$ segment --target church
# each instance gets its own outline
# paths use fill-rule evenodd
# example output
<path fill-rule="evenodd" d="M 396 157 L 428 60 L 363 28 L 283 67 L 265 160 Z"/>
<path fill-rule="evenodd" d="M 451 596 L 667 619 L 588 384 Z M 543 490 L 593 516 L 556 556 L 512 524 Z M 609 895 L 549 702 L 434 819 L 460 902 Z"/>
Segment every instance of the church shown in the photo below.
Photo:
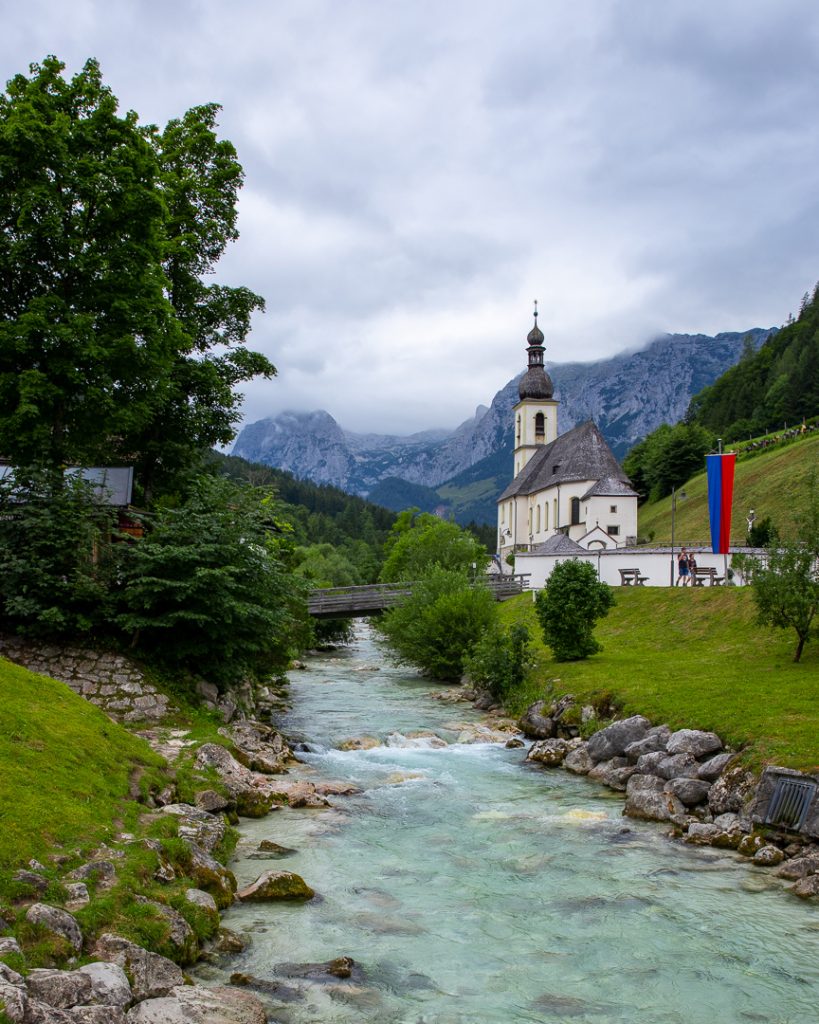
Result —
<path fill-rule="evenodd" d="M 544 368 L 544 336 L 538 325 L 535 307 L 535 323 L 528 336 L 528 367 L 519 384 L 519 401 L 514 407 L 514 478 L 498 499 L 498 551 L 502 561 L 515 552 L 557 554 L 619 548 L 636 542 L 638 497 L 595 423 L 589 420 L 560 435 L 557 429 L 557 408 L 552 381 Z"/>

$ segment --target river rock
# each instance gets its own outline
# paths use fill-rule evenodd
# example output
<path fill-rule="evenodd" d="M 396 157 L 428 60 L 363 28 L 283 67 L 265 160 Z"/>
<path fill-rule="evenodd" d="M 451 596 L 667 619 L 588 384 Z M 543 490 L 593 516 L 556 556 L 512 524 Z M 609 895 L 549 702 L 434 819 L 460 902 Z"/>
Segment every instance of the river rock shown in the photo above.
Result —
<path fill-rule="evenodd" d="M 132 1008 L 127 1015 L 127 1024 L 266 1024 L 268 1017 L 262 1003 L 253 994 L 225 986 L 206 988 L 195 986 L 180 986 L 173 989 L 166 997 L 147 1000 Z"/>
<path fill-rule="evenodd" d="M 345 796 L 354 795 L 360 793 L 360 787 L 350 782 L 338 781 L 325 781 L 314 783 L 314 791 L 323 796 Z"/>
<path fill-rule="evenodd" d="M 226 810 L 230 807 L 230 800 L 215 790 L 211 789 L 207 789 L 195 793 L 195 804 L 198 809 L 213 814 Z"/>
<path fill-rule="evenodd" d="M 673 733 L 669 739 L 667 745 L 668 754 L 673 755 L 687 753 L 698 759 L 721 750 L 723 745 L 721 740 L 715 733 L 689 729 L 682 729 Z"/>
<path fill-rule="evenodd" d="M 517 736 L 513 736 L 508 739 L 505 744 L 505 747 L 511 749 L 520 748 L 525 746 L 525 742 L 522 738 Z"/>
<path fill-rule="evenodd" d="M 654 752 L 665 752 L 667 743 L 671 735 L 671 731 L 666 724 L 649 729 L 643 738 L 628 745 L 623 752 L 631 762 L 636 763 L 642 755 Z"/>
<path fill-rule="evenodd" d="M 49 880 L 42 875 L 36 872 L 23 869 L 14 873 L 13 877 L 13 881 L 21 884 L 34 893 L 41 897 L 45 893 L 49 885 Z"/>
<path fill-rule="evenodd" d="M 630 817 L 661 821 L 673 820 L 685 814 L 685 807 L 675 794 L 666 790 L 667 781 L 661 778 L 636 773 L 628 779 L 626 791 L 627 795 L 624 813 Z"/>
<path fill-rule="evenodd" d="M 117 964 L 129 973 L 131 979 L 133 995 L 136 1000 L 145 1000 L 165 995 L 174 988 L 183 984 L 184 978 L 181 969 L 170 960 L 158 954 L 148 951 L 124 938 L 111 933 L 105 933 L 98 940 L 93 952 L 98 959 Z"/>
<path fill-rule="evenodd" d="M 753 856 L 753 863 L 764 866 L 775 866 L 780 864 L 784 859 L 784 854 L 782 850 L 772 844 L 768 844 L 761 847 Z"/>
<path fill-rule="evenodd" d="M 91 882 L 98 892 L 111 889 L 116 883 L 117 877 L 115 865 L 109 860 L 101 859 L 88 862 L 67 873 L 66 878 L 75 881 Z"/>
<path fill-rule="evenodd" d="M 639 756 L 636 764 L 637 772 L 641 774 L 650 775 L 658 775 L 659 766 L 669 757 L 665 751 L 660 750 L 644 753 Z"/>
<path fill-rule="evenodd" d="M 735 755 L 729 752 L 722 752 L 701 763 L 698 770 L 698 777 L 710 782 L 714 782 L 721 775 L 723 771 Z"/>
<path fill-rule="evenodd" d="M 16 985 L 4 982 L 0 978 L 0 1004 L 9 1020 L 14 1024 L 21 1024 L 25 1021 L 29 1005 L 29 1001 L 25 989 Z"/>
<path fill-rule="evenodd" d="M 338 749 L 342 751 L 352 751 L 373 749 L 382 745 L 380 741 L 376 738 L 371 736 L 365 736 L 348 739 L 338 744 Z"/>
<path fill-rule="evenodd" d="M 710 787 L 710 783 L 695 778 L 682 777 L 669 780 L 668 789 L 672 792 L 688 807 L 696 806 L 706 800 Z"/>
<path fill-rule="evenodd" d="M 819 897 L 819 874 L 814 874 L 798 880 L 790 890 L 793 894 L 805 899 Z"/>
<path fill-rule="evenodd" d="M 124 1007 L 130 1004 L 133 998 L 130 984 L 123 968 L 117 964 L 108 962 L 94 961 L 79 968 L 73 973 L 87 976 L 91 983 L 91 998 L 87 1001 L 97 1004 Z"/>
<path fill-rule="evenodd" d="M 254 818 L 261 817 L 269 812 L 272 801 L 272 797 L 257 785 L 257 778 L 252 771 L 235 759 L 226 748 L 218 744 L 208 743 L 198 748 L 195 764 L 201 768 L 213 768 L 217 773 L 220 780 L 236 805 L 237 813 L 242 816 Z"/>
<path fill-rule="evenodd" d="M 630 763 L 626 757 L 615 757 L 607 761 L 597 763 L 588 773 L 588 777 L 619 791 L 625 791 L 627 782 L 630 776 L 636 772 L 636 766 Z"/>
<path fill-rule="evenodd" d="M 64 971 L 53 969 L 35 969 L 30 971 L 26 979 L 28 993 L 31 997 L 54 1007 L 63 1009 L 92 1002 L 92 983 L 89 975 L 75 971 Z"/>
<path fill-rule="evenodd" d="M 45 904 L 35 903 L 27 911 L 26 918 L 29 923 L 40 926 L 53 935 L 67 942 L 73 953 L 79 953 L 82 948 L 82 933 L 78 924 L 74 917 L 65 910 Z"/>
<path fill-rule="evenodd" d="M 213 941 L 212 946 L 215 951 L 225 953 L 235 953 L 242 952 L 246 948 L 247 944 L 243 938 L 235 932 L 230 929 L 222 927 L 218 931 L 216 936 Z"/>
<path fill-rule="evenodd" d="M 665 757 L 656 768 L 656 774 L 662 778 L 669 780 L 681 778 L 697 779 L 699 765 L 696 760 L 690 753 L 683 752 L 675 755 Z"/>
<path fill-rule="evenodd" d="M 622 756 L 629 745 L 643 739 L 651 724 L 647 718 L 637 715 L 624 720 L 618 721 L 594 734 L 588 741 L 587 746 L 589 755 L 594 762 L 607 761 L 616 756 Z"/>
<path fill-rule="evenodd" d="M 546 767 L 557 767 L 562 763 L 568 752 L 568 744 L 566 740 L 548 738 L 536 742 L 530 747 L 525 760 L 542 764 Z"/>
<path fill-rule="evenodd" d="M 155 914 L 164 918 L 167 923 L 167 930 L 163 940 L 172 948 L 174 959 L 181 963 L 186 964 L 194 962 L 198 953 L 198 941 L 192 928 L 181 914 L 174 908 L 168 905 L 139 896 L 134 896 L 135 901 L 151 908 Z"/>
<path fill-rule="evenodd" d="M 302 899 L 309 900 L 315 896 L 314 890 L 308 886 L 301 876 L 292 872 L 284 871 L 268 871 L 259 876 L 255 881 L 237 892 L 237 899 L 244 901 L 264 901 Z"/>
<path fill-rule="evenodd" d="M 691 822 L 688 828 L 685 838 L 686 842 L 697 845 L 711 845 L 712 840 L 722 831 L 713 823 Z"/>
<path fill-rule="evenodd" d="M 279 774 L 287 770 L 286 765 L 292 758 L 292 752 L 281 734 L 269 725 L 256 721 L 242 720 L 234 723 L 227 729 L 220 729 L 220 733 L 232 741 L 237 751 L 237 758 L 251 770 L 267 774 Z"/>
<path fill-rule="evenodd" d="M 554 723 L 552 719 L 544 714 L 548 703 L 544 700 L 539 700 L 528 707 L 518 722 L 519 727 L 526 737 L 533 739 L 546 739 L 553 737 Z"/>
<path fill-rule="evenodd" d="M 185 897 L 186 901 L 208 913 L 218 916 L 218 909 L 214 899 L 208 892 L 195 888 L 190 888 L 185 891 Z"/>
<path fill-rule="evenodd" d="M 724 770 L 722 775 L 715 781 L 710 790 L 708 800 L 711 811 L 715 816 L 728 812 L 741 812 L 746 805 L 750 803 L 754 796 L 756 788 L 756 777 L 741 765 L 735 765 Z"/>
<path fill-rule="evenodd" d="M 174 803 L 162 807 L 162 813 L 175 817 L 179 819 L 178 834 L 181 838 L 194 842 L 206 851 L 211 852 L 224 841 L 227 831 L 227 825 L 224 818 L 189 804 Z"/>
<path fill-rule="evenodd" d="M 819 872 L 819 853 L 813 853 L 802 857 L 793 858 L 782 863 L 776 872 L 777 876 L 789 880 L 798 880 Z"/>
<path fill-rule="evenodd" d="M 274 800 L 283 802 L 294 808 L 303 807 L 321 808 L 330 806 L 328 799 L 318 793 L 315 785 L 307 780 L 289 781 L 276 779 L 275 788 L 271 789 L 271 794 Z"/>
<path fill-rule="evenodd" d="M 563 767 L 574 774 L 585 775 L 590 771 L 594 764 L 588 752 L 586 743 L 582 743 L 574 749 L 568 752 L 563 762 Z"/>
<path fill-rule="evenodd" d="M 232 872 L 218 861 L 207 851 L 194 842 L 189 840 L 187 846 L 190 854 L 189 861 L 186 867 L 186 873 L 196 881 L 198 887 L 211 894 L 220 909 L 229 906 L 233 901 L 236 884 L 236 879 Z"/>

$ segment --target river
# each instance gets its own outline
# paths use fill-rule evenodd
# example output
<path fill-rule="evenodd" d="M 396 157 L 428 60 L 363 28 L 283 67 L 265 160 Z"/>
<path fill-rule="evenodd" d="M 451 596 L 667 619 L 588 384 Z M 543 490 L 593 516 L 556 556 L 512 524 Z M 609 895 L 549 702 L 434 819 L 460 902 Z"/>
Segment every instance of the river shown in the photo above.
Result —
<path fill-rule="evenodd" d="M 809 1024 L 819 1019 L 819 918 L 814 907 L 784 893 L 780 882 L 732 854 L 669 841 L 663 827 L 622 818 L 622 798 L 570 773 L 525 765 L 523 750 L 488 744 L 429 748 L 428 741 L 404 739 L 408 731 L 430 729 L 452 741 L 461 722 L 480 719 L 468 705 L 436 702 L 429 681 L 386 664 L 363 626 L 349 650 L 310 659 L 307 669 L 290 673 L 292 707 L 277 723 L 289 737 L 309 742 L 315 752 L 304 754 L 306 778 L 351 781 L 361 788 L 359 795 L 332 798 L 333 810 L 283 809 L 264 819 L 243 822 L 234 869 L 241 886 L 269 868 L 297 871 L 321 896 L 308 904 L 240 904 L 226 913 L 224 924 L 249 938 L 247 950 L 204 972 L 213 980 L 237 970 L 279 985 L 286 999 L 270 1018 L 284 1024 L 371 1022 L 382 1024 L 457 1024 L 539 1022 L 586 1024 Z M 288 964 L 326 961 L 343 954 L 360 965 L 351 979 L 293 979 Z M 265 838 L 297 851 L 284 859 L 266 862 L 248 857 Z M 365 751 L 339 752 L 335 744 L 367 733 L 394 743 Z"/>

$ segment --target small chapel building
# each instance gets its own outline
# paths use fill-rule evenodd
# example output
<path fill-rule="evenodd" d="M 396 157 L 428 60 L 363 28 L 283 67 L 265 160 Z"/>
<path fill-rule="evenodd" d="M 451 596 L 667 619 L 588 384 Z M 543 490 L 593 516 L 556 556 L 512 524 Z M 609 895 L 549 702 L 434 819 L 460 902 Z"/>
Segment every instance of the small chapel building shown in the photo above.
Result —
<path fill-rule="evenodd" d="M 538 326 L 535 308 L 535 323 L 528 335 L 528 367 L 519 384 L 519 401 L 514 407 L 514 478 L 498 499 L 498 550 L 501 561 L 514 552 L 557 553 L 561 547 L 588 550 L 612 549 L 636 543 L 638 497 L 595 423 L 589 420 L 560 435 L 557 428 L 557 408 L 552 381 L 544 368 L 544 336 Z"/>

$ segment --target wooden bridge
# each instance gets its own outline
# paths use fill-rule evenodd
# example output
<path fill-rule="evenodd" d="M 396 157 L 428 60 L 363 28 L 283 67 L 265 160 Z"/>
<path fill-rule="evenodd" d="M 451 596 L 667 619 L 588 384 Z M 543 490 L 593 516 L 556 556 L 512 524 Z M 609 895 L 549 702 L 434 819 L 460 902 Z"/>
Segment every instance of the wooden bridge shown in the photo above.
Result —
<path fill-rule="evenodd" d="M 319 589 L 311 591 L 308 597 L 308 613 L 317 618 L 332 618 L 365 617 L 381 613 L 412 593 L 415 582 L 401 582 L 360 586 Z M 502 601 L 523 592 L 529 586 L 529 574 L 484 576 L 473 585 L 485 587 L 490 590 L 496 601 Z"/>

